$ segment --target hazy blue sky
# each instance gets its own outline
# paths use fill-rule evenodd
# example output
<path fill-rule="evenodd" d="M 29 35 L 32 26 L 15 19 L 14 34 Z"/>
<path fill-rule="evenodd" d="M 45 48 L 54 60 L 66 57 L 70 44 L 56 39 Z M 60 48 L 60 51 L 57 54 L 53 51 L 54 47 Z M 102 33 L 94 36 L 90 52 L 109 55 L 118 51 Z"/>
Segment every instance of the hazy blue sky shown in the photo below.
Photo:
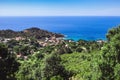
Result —
<path fill-rule="evenodd" d="M 120 0 L 0 0 L 0 16 L 120 16 Z"/>

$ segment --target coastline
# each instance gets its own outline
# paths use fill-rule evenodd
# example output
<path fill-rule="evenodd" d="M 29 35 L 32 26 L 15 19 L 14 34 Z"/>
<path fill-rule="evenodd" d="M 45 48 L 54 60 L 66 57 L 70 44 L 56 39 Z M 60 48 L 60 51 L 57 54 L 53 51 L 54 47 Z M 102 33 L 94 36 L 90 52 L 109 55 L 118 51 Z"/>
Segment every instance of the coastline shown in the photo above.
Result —
<path fill-rule="evenodd" d="M 3 33 L 5 32 L 10 33 L 10 32 L 14 34 L 20 33 L 23 32 L 21 33 L 25 32 L 23 33 L 27 34 L 27 30 L 33 31 L 32 30 L 34 31 L 35 29 L 35 31 L 40 30 L 46 31 L 44 32 L 47 33 L 45 32 L 53 34 L 53 36 L 51 35 L 53 38 L 54 36 L 58 39 L 68 40 L 75 41 L 76 42 L 80 40 L 91 41 L 100 41 L 98 40 L 106 41 L 106 38 L 103 39 L 99 38 L 98 39 L 92 38 L 94 39 L 90 38 L 92 39 L 86 38 L 86 36 L 82 37 L 78 37 L 72 36 L 69 35 L 69 36 L 61 33 L 53 32 L 46 30 L 41 29 L 36 27 L 31 27 L 31 28 L 20 31 L 16 31 L 9 29 L 4 30 L 0 30 L 0 32 L 4 32 Z M 36 32 L 36 34 L 37 34 L 37 33 Z M 57 35 L 59 36 L 56 36 Z M 94 35 L 93 34 L 93 36 L 94 36 Z M 17 36 L 16 35 L 16 37 L 17 37 Z M 46 35 L 46 37 L 47 37 L 47 36 Z M 7 36 L 7 38 L 8 38 L 8 37 Z"/>
<path fill-rule="evenodd" d="M 0 18 L 0 28 L 1 30 L 5 30 L 9 28 L 10 29 L 17 31 L 21 31 L 27 28 L 34 27 L 38 27 L 38 28 L 46 30 L 52 32 L 56 33 L 60 33 L 64 35 L 66 40 L 66 38 L 68 39 L 72 39 L 76 41 L 80 39 L 87 40 L 97 40 L 101 39 L 105 40 L 105 35 L 109 29 L 113 27 L 113 26 L 117 26 L 118 25 L 120 21 L 120 17 L 109 17 L 111 16 L 107 17 L 103 16 L 104 17 L 98 16 L 88 16 L 90 17 L 86 16 L 81 16 L 77 17 L 73 16 L 66 16 L 62 17 L 60 16 L 56 16 L 52 17 L 52 16 L 49 17 L 45 16 L 47 17 L 42 16 L 41 18 L 41 16 L 37 17 L 38 16 L 34 17 L 30 16 L 26 17 L 25 16 L 21 17 L 22 16 L 14 17 L 10 16 L 12 17 L 4 17 Z"/>

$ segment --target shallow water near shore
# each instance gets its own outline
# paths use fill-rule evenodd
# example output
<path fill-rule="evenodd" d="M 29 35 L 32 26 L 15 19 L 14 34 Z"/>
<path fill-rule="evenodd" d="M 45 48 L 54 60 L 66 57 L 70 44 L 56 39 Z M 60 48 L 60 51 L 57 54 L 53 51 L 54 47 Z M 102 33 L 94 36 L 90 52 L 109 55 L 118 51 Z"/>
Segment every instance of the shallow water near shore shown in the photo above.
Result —
<path fill-rule="evenodd" d="M 58 33 L 64 34 L 66 39 L 70 39 L 77 40 L 81 39 L 88 40 L 96 40 L 101 39 L 106 40 L 105 36 L 107 32 L 110 28 L 118 26 L 120 23 L 120 17 L 116 16 L 106 16 L 108 17 L 102 16 L 51 16 L 39 17 L 41 16 L 37 17 L 38 16 L 34 17 L 0 17 L 0 30 L 7 29 L 11 29 L 16 31 L 20 31 L 31 27 L 36 27 L 50 31 Z"/>

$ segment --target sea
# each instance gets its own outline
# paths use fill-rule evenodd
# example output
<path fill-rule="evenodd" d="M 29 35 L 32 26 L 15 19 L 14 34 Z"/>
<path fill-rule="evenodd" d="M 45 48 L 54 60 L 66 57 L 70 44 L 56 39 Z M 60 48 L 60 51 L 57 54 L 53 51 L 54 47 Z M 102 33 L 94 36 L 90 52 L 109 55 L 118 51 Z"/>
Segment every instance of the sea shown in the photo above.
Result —
<path fill-rule="evenodd" d="M 35 17 L 26 16 L 12 17 L 8 16 L 2 17 L 4 16 L 0 17 L 0 30 L 13 29 L 11 30 L 17 31 L 21 31 L 28 28 L 35 27 L 56 33 L 59 33 L 65 35 L 65 39 L 71 39 L 76 41 L 81 39 L 86 40 L 100 40 L 98 39 L 106 40 L 106 35 L 109 29 L 114 28 L 112 27 L 116 27 L 120 25 L 120 16 L 33 16 Z"/>

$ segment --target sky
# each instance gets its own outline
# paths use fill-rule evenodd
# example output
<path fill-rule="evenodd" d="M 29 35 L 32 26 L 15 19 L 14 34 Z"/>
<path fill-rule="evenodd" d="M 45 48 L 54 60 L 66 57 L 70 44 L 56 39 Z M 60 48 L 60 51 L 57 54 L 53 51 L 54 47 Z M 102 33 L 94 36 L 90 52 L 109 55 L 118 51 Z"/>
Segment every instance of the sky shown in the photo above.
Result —
<path fill-rule="evenodd" d="M 120 16 L 120 0 L 0 0 L 0 16 Z"/>

